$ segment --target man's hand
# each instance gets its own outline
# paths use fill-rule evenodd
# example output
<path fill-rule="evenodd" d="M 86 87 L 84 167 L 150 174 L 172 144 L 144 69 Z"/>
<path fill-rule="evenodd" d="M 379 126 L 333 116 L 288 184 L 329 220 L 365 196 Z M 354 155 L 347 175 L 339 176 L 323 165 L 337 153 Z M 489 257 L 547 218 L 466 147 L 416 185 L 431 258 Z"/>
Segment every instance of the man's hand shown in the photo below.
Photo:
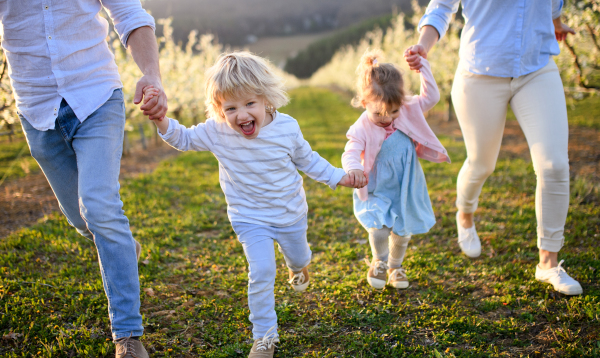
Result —
<path fill-rule="evenodd" d="M 350 170 L 347 175 L 342 178 L 338 184 L 344 186 L 354 188 L 361 188 L 368 184 L 368 179 L 362 170 Z"/>
<path fill-rule="evenodd" d="M 417 44 L 410 47 L 406 49 L 404 53 L 404 57 L 408 64 L 410 69 L 414 71 L 419 72 L 420 68 L 423 66 L 421 62 L 421 58 L 427 58 L 427 51 L 423 45 Z"/>
<path fill-rule="evenodd" d="M 143 102 L 142 108 L 148 104 L 156 99 L 161 95 L 161 91 L 157 89 L 152 86 L 146 86 L 143 90 L 144 101 Z M 163 135 L 167 132 L 169 124 L 169 120 L 168 122 L 164 117 L 159 119 L 151 119 L 155 124 Z"/>
<path fill-rule="evenodd" d="M 138 104 L 141 103 L 145 96 L 146 89 L 152 88 L 159 93 L 154 95 L 150 100 L 145 100 L 140 108 L 143 112 L 143 114 L 149 116 L 149 119 L 154 120 L 162 120 L 165 116 L 168 110 L 167 97 L 162 87 L 160 78 L 156 76 L 144 75 L 137 83 L 134 98 L 134 104 Z"/>
<path fill-rule="evenodd" d="M 143 104 L 140 108 L 144 111 L 144 115 L 148 115 L 151 120 L 161 119 L 167 114 L 167 98 L 163 88 L 160 74 L 158 48 L 153 29 L 147 26 L 143 26 L 132 31 L 127 41 L 127 46 L 134 60 L 140 69 L 143 75 L 137 83 L 134 98 L 134 104 L 138 104 L 142 102 L 144 89 L 148 86 L 152 86 L 160 91 L 160 94 L 151 101 Z"/>
<path fill-rule="evenodd" d="M 575 31 L 561 21 L 560 17 L 557 18 L 553 20 L 555 31 L 555 35 L 558 42 L 565 40 L 568 34 L 575 34 Z"/>

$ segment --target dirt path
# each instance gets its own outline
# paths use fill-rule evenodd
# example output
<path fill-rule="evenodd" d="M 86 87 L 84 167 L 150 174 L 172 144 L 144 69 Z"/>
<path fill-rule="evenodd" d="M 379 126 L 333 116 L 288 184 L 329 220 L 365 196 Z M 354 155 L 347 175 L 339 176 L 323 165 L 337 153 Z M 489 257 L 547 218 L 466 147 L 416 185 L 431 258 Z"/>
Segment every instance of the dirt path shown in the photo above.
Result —
<path fill-rule="evenodd" d="M 59 210 L 57 201 L 41 171 L 26 177 L 8 182 L 0 187 L 0 239 L 6 236 L 18 228 L 31 225 L 39 219 L 52 212 Z M 581 127 L 571 127 L 569 135 L 569 154 L 571 169 L 571 177 L 583 176 L 595 183 L 600 183 L 600 131 Z M 151 144 L 147 150 L 138 149 L 133 151 L 122 159 L 121 178 L 127 178 L 152 171 L 160 161 L 178 154 L 175 150 L 161 142 Z M 500 158 L 524 158 L 530 160 L 529 149 L 521 129 L 516 121 L 508 121 L 505 129 Z M 442 113 L 434 113 L 429 116 L 428 121 L 436 133 L 452 137 L 458 141 L 463 141 L 460 128 L 456 120 L 450 122 L 444 121 Z"/>
<path fill-rule="evenodd" d="M 0 240 L 19 228 L 31 225 L 41 218 L 54 211 L 59 211 L 58 203 L 45 177 L 40 170 L 25 177 L 5 182 L 0 188 Z M 134 177 L 140 174 L 151 172 L 161 160 L 177 155 L 177 151 L 162 142 L 155 144 L 150 144 L 147 150 L 139 149 L 132 150 L 129 155 L 122 157 L 120 179 Z"/>

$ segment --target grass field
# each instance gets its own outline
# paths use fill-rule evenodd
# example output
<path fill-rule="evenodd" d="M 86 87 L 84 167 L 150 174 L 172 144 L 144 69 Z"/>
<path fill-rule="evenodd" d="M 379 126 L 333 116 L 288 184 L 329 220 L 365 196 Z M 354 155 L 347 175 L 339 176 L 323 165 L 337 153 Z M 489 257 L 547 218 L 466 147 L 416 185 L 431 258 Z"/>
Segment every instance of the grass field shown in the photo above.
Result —
<path fill-rule="evenodd" d="M 581 282 L 585 294 L 575 297 L 565 297 L 533 279 L 537 258 L 534 204 L 535 179 L 531 163 L 518 159 L 499 161 L 495 174 L 489 178 L 482 194 L 477 224 L 484 247 L 482 257 L 472 260 L 461 254 L 455 241 L 454 208 L 456 175 L 465 156 L 463 142 L 441 137 L 453 160 L 452 165 L 422 162 L 438 222 L 428 234 L 416 236 L 410 244 L 405 264 L 412 286 L 405 290 L 374 291 L 366 282 L 365 256 L 371 257 L 364 230 L 353 217 L 351 189 L 339 188 L 335 191 L 306 178 L 305 183 L 309 207 L 309 240 L 313 252 L 311 287 L 303 294 L 296 294 L 286 282 L 287 270 L 278 251 L 279 270 L 275 289 L 281 339 L 276 357 L 587 357 L 600 356 L 600 246 L 600 209 L 596 201 L 579 200 L 591 184 L 579 181 L 573 185 L 572 198 L 566 229 L 567 243 L 560 255 L 569 273 Z M 187 153 L 162 163 L 154 173 L 123 181 L 121 193 L 134 235 L 143 245 L 140 274 L 145 331 L 143 342 L 153 357 L 246 357 L 251 345 L 247 303 L 247 275 L 245 258 L 227 219 L 225 201 L 218 183 L 217 162 L 210 153 Z M 94 246 L 76 233 L 60 214 L 54 214 L 33 227 L 18 231 L 0 243 L 0 357 L 113 357 L 106 303 Z M 303 88 L 292 91 L 293 103 L 281 111 L 298 118 L 305 137 L 321 155 L 339 167 L 347 129 L 360 113 L 348 105 L 347 98 L 324 89 Z"/>

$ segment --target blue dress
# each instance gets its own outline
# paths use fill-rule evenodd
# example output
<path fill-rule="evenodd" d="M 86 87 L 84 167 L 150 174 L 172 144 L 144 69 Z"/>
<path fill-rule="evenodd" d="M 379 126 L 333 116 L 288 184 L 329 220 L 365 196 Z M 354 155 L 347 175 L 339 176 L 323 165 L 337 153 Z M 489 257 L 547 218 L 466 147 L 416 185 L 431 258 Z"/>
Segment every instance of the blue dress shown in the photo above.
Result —
<path fill-rule="evenodd" d="M 360 223 L 367 229 L 372 228 L 380 229 L 384 226 L 391 228 L 396 235 L 405 236 L 426 233 L 436 223 L 423 171 L 418 159 L 413 142 L 409 137 L 397 129 L 392 135 L 383 142 L 381 149 L 376 158 L 369 176 L 368 191 L 368 200 L 362 201 L 358 196 L 355 189 L 353 197 L 355 215 Z"/>

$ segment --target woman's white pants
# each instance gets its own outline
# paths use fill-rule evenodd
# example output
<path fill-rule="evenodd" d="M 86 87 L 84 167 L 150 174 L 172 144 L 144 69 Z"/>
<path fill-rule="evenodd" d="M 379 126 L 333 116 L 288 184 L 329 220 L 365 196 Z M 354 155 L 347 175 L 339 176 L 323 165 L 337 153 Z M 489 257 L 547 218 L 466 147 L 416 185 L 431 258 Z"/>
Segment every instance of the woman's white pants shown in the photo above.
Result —
<path fill-rule="evenodd" d="M 564 244 L 564 228 L 569 202 L 568 124 L 564 92 L 558 68 L 551 58 L 546 66 L 532 73 L 516 78 L 505 78 L 473 74 L 458 66 L 452 89 L 452 99 L 465 142 L 467 153 L 467 158 L 458 176 L 457 189 L 457 208 L 463 213 L 473 213 L 477 209 L 478 201 L 485 180 L 494 171 L 504 131 L 508 103 L 510 105 L 525 135 L 529 146 L 537 181 L 535 200 L 537 224 L 538 247 L 551 252 L 558 252 Z"/>

